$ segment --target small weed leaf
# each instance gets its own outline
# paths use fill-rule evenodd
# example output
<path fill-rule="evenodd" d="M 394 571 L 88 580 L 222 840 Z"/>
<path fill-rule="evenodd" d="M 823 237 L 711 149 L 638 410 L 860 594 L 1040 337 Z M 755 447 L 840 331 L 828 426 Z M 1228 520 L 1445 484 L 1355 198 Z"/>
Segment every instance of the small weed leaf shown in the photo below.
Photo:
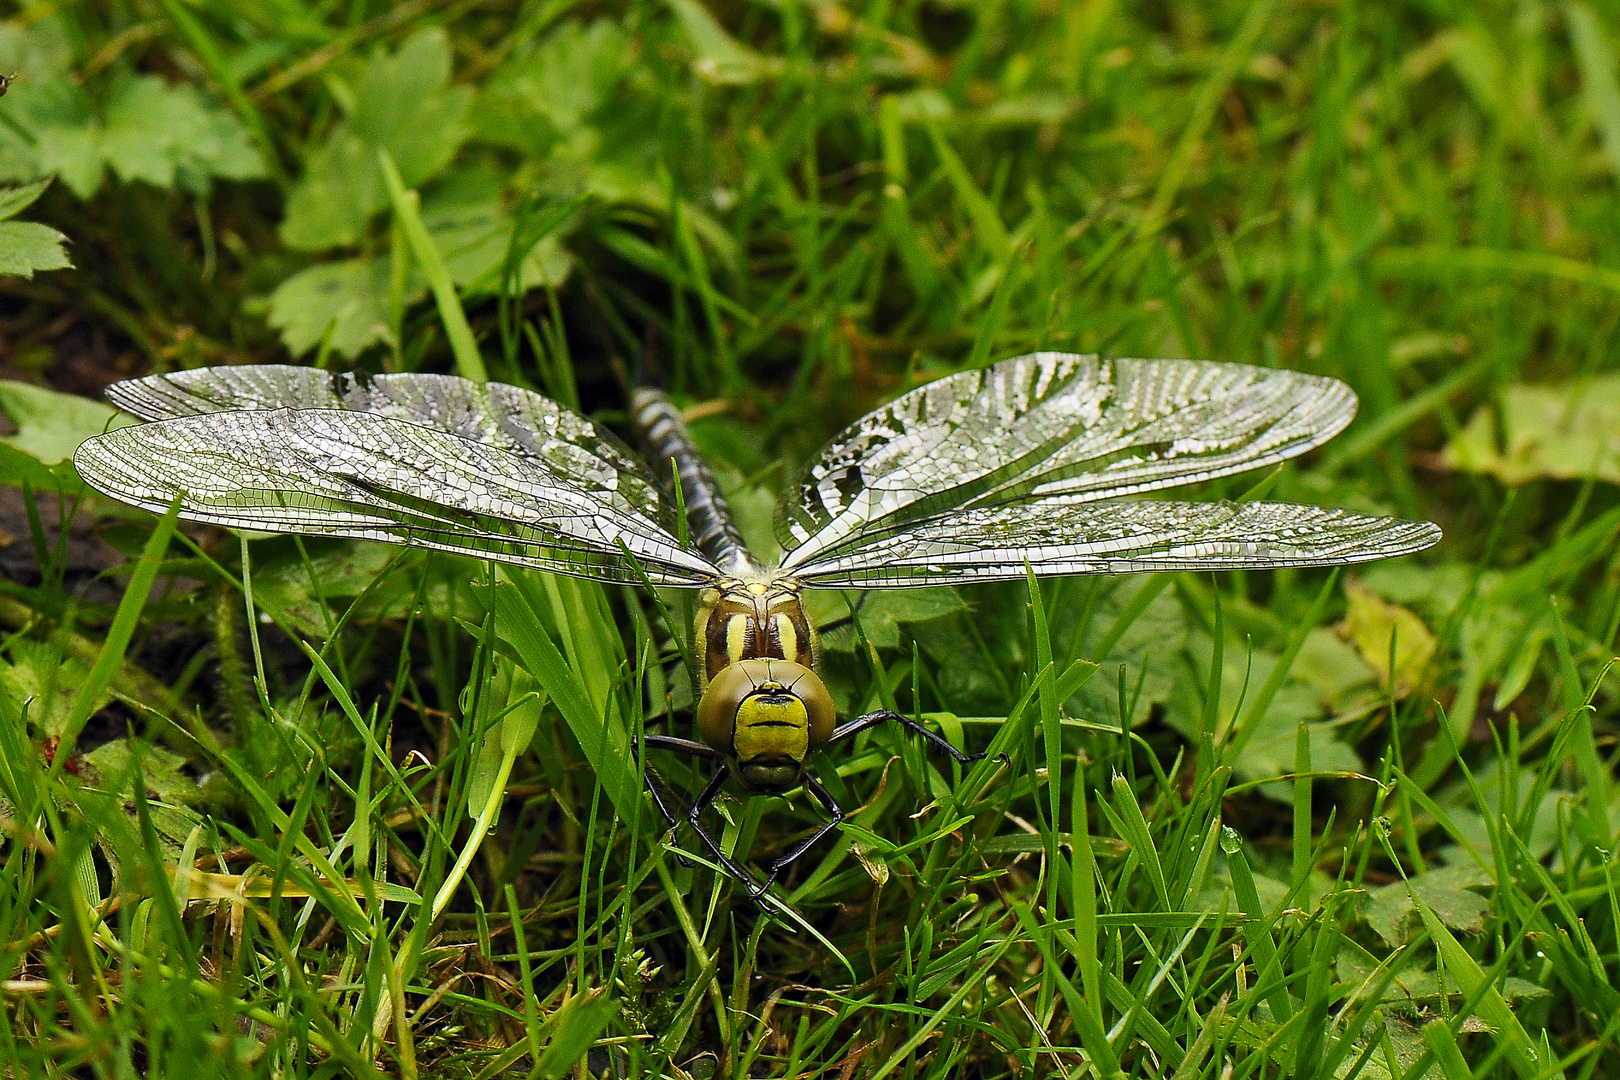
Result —
<path fill-rule="evenodd" d="M 1411 894 L 1413 890 L 1446 926 L 1463 933 L 1479 933 L 1484 927 L 1484 918 L 1491 908 L 1487 898 L 1471 889 L 1492 886 L 1494 882 L 1476 866 L 1468 862 L 1459 862 L 1454 865 L 1428 871 L 1412 879 L 1410 886 L 1404 881 L 1392 883 L 1373 891 L 1368 899 L 1365 914 L 1368 923 L 1388 946 L 1396 947 L 1405 943 L 1423 926 Z"/>
<path fill-rule="evenodd" d="M 306 171 L 289 195 L 286 216 L 279 231 L 285 244 L 298 250 L 319 251 L 355 244 L 366 234 L 371 217 L 389 205 L 376 151 L 386 149 L 394 159 L 407 186 L 416 187 L 444 171 L 469 133 L 465 120 L 472 93 L 466 88 L 451 88 L 449 40 L 442 31 L 432 30 L 413 35 L 396 53 L 381 53 L 369 62 L 353 90 L 353 111 L 333 128 L 315 152 Z"/>
<path fill-rule="evenodd" d="M 81 199 L 91 199 L 102 187 L 110 173 L 121 182 L 141 181 L 164 189 L 179 188 L 205 195 L 215 179 L 246 180 L 263 176 L 266 168 L 246 126 L 231 112 L 189 83 L 172 84 L 157 75 L 121 73 L 96 94 L 73 74 L 67 25 L 57 18 L 45 18 L 22 27 L 15 23 L 0 24 L 0 68 L 22 73 L 3 98 L 9 123 L 0 126 L 0 180 L 30 180 L 54 174 Z"/>
<path fill-rule="evenodd" d="M 85 438 L 132 423 L 132 419 L 101 403 L 14 381 L 0 381 L 0 412 L 10 423 L 12 434 L 0 434 L 0 444 L 42 466 L 51 478 L 50 486 L 55 487 L 59 484 L 48 467 L 61 466 Z M 21 484 L 25 478 L 37 482 L 28 472 L 0 470 L 0 483 Z M 69 465 L 62 468 L 67 475 L 72 473 Z"/>
<path fill-rule="evenodd" d="M 67 236 L 48 226 L 32 222 L 19 222 L 10 220 L 42 195 L 51 182 L 48 178 L 20 188 L 0 189 L 0 273 L 31 278 L 36 271 L 62 269 L 70 266 L 66 251 Z"/>
<path fill-rule="evenodd" d="M 1609 484 L 1620 484 L 1620 376 L 1607 375 L 1562 385 L 1510 385 L 1501 392 L 1498 406 L 1482 405 L 1465 427 L 1445 446 L 1444 461 L 1448 467 L 1496 475 L 1505 484 L 1516 486 L 1537 478 L 1580 479 L 1591 477 Z"/>

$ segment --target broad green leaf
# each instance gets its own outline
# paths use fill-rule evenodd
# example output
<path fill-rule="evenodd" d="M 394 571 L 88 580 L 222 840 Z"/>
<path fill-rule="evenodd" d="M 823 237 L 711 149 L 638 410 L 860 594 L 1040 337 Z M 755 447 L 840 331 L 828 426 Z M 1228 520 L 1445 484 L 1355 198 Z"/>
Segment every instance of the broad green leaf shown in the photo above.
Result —
<path fill-rule="evenodd" d="M 1564 385 L 1511 385 L 1502 392 L 1498 408 L 1483 405 L 1444 451 L 1444 462 L 1452 468 L 1495 474 L 1507 485 L 1518 485 L 1537 478 L 1580 479 L 1591 476 L 1608 483 L 1620 484 L 1620 375 L 1609 375 Z"/>
<path fill-rule="evenodd" d="M 396 54 L 376 57 L 369 65 L 356 93 L 356 108 L 349 121 L 355 133 L 371 147 L 389 150 L 405 184 L 414 188 L 440 172 L 452 160 L 468 132 L 463 123 L 472 93 L 468 88 L 448 88 L 451 72 L 451 51 L 448 37 L 443 30 L 426 30 L 409 37 Z"/>
<path fill-rule="evenodd" d="M 555 134 L 567 138 L 578 132 L 609 99 L 626 72 L 632 43 L 615 22 L 600 20 L 586 27 L 575 21 L 564 22 L 530 51 L 514 55 L 493 77 L 473 107 L 470 119 L 480 138 L 543 156 Z"/>
<path fill-rule="evenodd" d="M 49 185 L 50 179 L 44 179 L 20 188 L 0 190 L 0 274 L 11 274 L 32 277 L 34 271 L 60 269 L 70 266 L 64 247 L 67 237 L 46 225 L 29 222 L 16 222 L 9 220 L 35 201 Z"/>
<path fill-rule="evenodd" d="M 1537 798 L 1533 809 L 1520 804 L 1502 808 L 1503 778 L 1501 764 L 1494 759 L 1481 762 L 1474 776 L 1482 799 L 1477 802 L 1473 790 L 1466 781 L 1456 778 L 1433 795 L 1459 836 L 1481 853 L 1491 853 L 1494 839 L 1501 837 L 1501 823 L 1505 820 L 1514 821 L 1516 828 L 1528 808 L 1530 820 L 1529 835 L 1520 837 L 1520 842 L 1537 858 L 1544 858 L 1556 849 L 1560 838 L 1560 819 L 1566 820 L 1579 805 L 1582 795 L 1563 788 L 1542 789 L 1537 787 L 1537 773 L 1524 768 L 1511 780 L 1520 799 Z"/>
<path fill-rule="evenodd" d="M 813 592 L 806 601 L 817 624 L 844 624 L 821 636 L 821 644 L 825 649 L 847 652 L 855 648 L 856 639 L 850 619 L 849 602 L 856 604 L 862 630 L 872 644 L 882 648 L 893 648 L 899 645 L 899 625 L 922 622 L 967 610 L 956 590 L 947 588 L 896 590 L 875 590 L 864 593 Z"/>
<path fill-rule="evenodd" d="M 14 435 L 0 435 L 0 441 L 49 466 L 68 459 L 84 439 L 112 428 L 126 426 L 134 421 L 106 405 L 88 399 L 18 382 L 0 380 L 0 409 L 18 429 Z"/>
<path fill-rule="evenodd" d="M 18 188 L 0 191 L 0 220 L 9 220 L 39 198 L 50 185 L 49 178 Z"/>
<path fill-rule="evenodd" d="M 1429 901 L 1428 896 L 1417 889 L 1414 882 L 1415 903 L 1424 925 L 1445 965 L 1447 976 L 1458 985 L 1464 995 L 1476 1002 L 1476 1015 L 1492 1029 L 1495 1043 L 1514 1072 L 1524 1080 L 1531 1080 L 1546 1074 L 1545 1064 L 1537 1060 L 1536 1048 L 1528 1033 L 1505 999 L 1501 989 L 1450 931 L 1451 921 Z"/>
<path fill-rule="evenodd" d="M 488 172 L 470 170 L 457 174 L 422 201 L 422 221 L 442 255 L 453 282 L 466 294 L 477 295 L 496 291 L 501 287 L 500 275 L 514 225 L 501 198 L 504 177 Z M 572 268 L 572 258 L 562 246 L 556 232 L 543 237 L 524 261 L 519 284 L 521 289 L 561 285 Z"/>
<path fill-rule="evenodd" d="M 478 746 L 471 768 L 466 791 L 466 812 L 469 818 L 476 820 L 483 814 L 494 792 L 497 778 L 503 781 L 510 770 L 510 764 L 503 771 L 503 718 L 490 724 Z M 510 682 L 510 664 L 502 664 L 507 670 L 497 672 L 493 681 L 496 686 Z M 504 688 L 498 692 L 502 701 L 507 699 L 507 692 Z M 469 839 L 473 843 L 480 839 L 475 832 Z"/>
<path fill-rule="evenodd" d="M 289 195 L 280 233 L 282 240 L 293 249 L 315 251 L 354 244 L 362 237 L 371 216 L 384 204 L 380 172 L 376 169 L 374 150 L 342 124 L 313 155 L 304 176 Z"/>
<path fill-rule="evenodd" d="M 0 273 L 32 277 L 34 272 L 66 268 L 70 266 L 64 247 L 67 239 L 62 233 L 46 225 L 32 222 L 0 221 Z"/>
<path fill-rule="evenodd" d="M 188 835 L 200 822 L 198 814 L 189 808 L 201 798 L 201 791 L 195 782 L 183 772 L 184 758 L 165 747 L 144 744 L 139 747 L 140 773 L 144 780 L 152 823 L 162 844 L 167 861 L 173 862 L 177 858 Z M 84 753 L 80 762 L 81 775 L 87 787 L 105 792 L 127 808 L 132 805 L 136 750 L 127 739 L 117 739 Z"/>
<path fill-rule="evenodd" d="M 1356 571 L 1361 584 L 1389 601 L 1410 607 L 1423 614 L 1430 623 L 1439 623 L 1452 613 L 1470 589 L 1478 572 L 1475 567 L 1459 562 L 1425 565 L 1415 560 L 1404 559 L 1371 564 Z M 1488 571 L 1480 580 L 1480 593 L 1489 593 L 1500 576 Z"/>
<path fill-rule="evenodd" d="M 1240 748 L 1231 763 L 1238 779 L 1247 782 L 1294 773 L 1299 723 L 1307 723 L 1313 771 L 1344 772 L 1360 770 L 1362 763 L 1353 749 L 1338 739 L 1334 727 L 1317 723 L 1324 717 L 1324 694 L 1316 684 L 1303 678 L 1307 662 L 1303 649 L 1259 716 L 1251 717 L 1251 705 L 1282 659 L 1277 653 L 1250 648 L 1241 640 L 1228 638 L 1222 665 L 1218 740 L 1238 740 Z M 1207 636 L 1195 633 L 1182 661 L 1163 664 L 1174 676 L 1175 691 L 1168 701 L 1166 719 L 1194 743 L 1201 737 L 1209 678 L 1210 648 Z M 1109 662 L 1086 686 L 1105 700 L 1097 717 L 1117 724 L 1119 689 L 1115 663 Z M 1293 797 L 1292 781 L 1279 781 L 1259 786 L 1260 793 L 1286 803 Z M 1253 729 L 1232 733 L 1231 728 L 1241 720 Z M 1126 693 L 1131 693 L 1135 684 L 1127 682 Z"/>
<path fill-rule="evenodd" d="M 281 331 L 285 347 L 296 356 L 318 346 L 330 325 L 333 351 L 353 358 L 373 344 L 388 341 L 389 259 L 382 257 L 316 264 L 283 281 L 271 296 L 270 323 Z M 499 290 L 501 267 L 511 235 L 512 221 L 500 198 L 500 182 L 489 183 L 485 173 L 456 178 L 423 201 L 422 221 L 442 255 L 453 282 L 471 296 Z M 562 285 L 574 263 L 555 233 L 542 239 L 523 263 L 522 288 Z M 419 270 L 413 263 L 406 284 L 405 300 L 412 303 L 424 297 L 427 288 Z M 341 199 L 346 192 L 338 190 L 333 198 Z"/>
<path fill-rule="evenodd" d="M 1074 597 L 1063 612 L 1053 611 L 1054 638 L 1060 650 L 1067 645 L 1071 656 L 1096 662 L 1100 668 L 1068 702 L 1071 713 L 1118 724 L 1119 720 L 1119 670 L 1122 664 L 1132 727 L 1146 722 L 1154 705 L 1169 703 L 1176 690 L 1175 670 L 1181 666 L 1176 657 L 1188 641 L 1187 620 L 1179 602 L 1168 592 L 1157 594 L 1139 616 L 1119 629 L 1116 639 L 1104 655 L 1096 655 L 1104 640 L 1143 585 L 1143 581 L 1131 578 L 1099 580 L 1095 586 L 1086 583 L 1070 594 Z M 1092 586 L 1103 592 L 1087 614 L 1083 590 Z M 1084 633 L 1078 650 L 1066 639 L 1070 633 Z M 1076 625 L 1084 614 L 1088 620 L 1085 628 Z"/>
<path fill-rule="evenodd" d="M 390 268 L 387 259 L 360 258 L 311 266 L 282 282 L 270 297 L 269 323 L 281 332 L 285 347 L 296 356 L 317 347 L 330 331 L 333 351 L 354 358 L 375 342 L 387 341 L 390 335 L 387 304 Z"/>
<path fill-rule="evenodd" d="M 1391 982 L 1389 1003 L 1410 1012 L 1433 1007 L 1444 997 L 1455 1003 L 1463 994 L 1454 979 L 1442 980 L 1433 968 L 1413 965 L 1398 974 Z M 1358 946 L 1347 943 L 1335 960 L 1340 979 L 1352 983 L 1363 983 L 1378 968 L 1378 960 Z M 1505 999 L 1512 1001 L 1520 1001 L 1548 996 L 1548 989 L 1526 979 L 1509 976 L 1500 988 Z"/>
<path fill-rule="evenodd" d="M 1291 676 L 1315 688 L 1324 706 L 1334 713 L 1346 713 L 1384 697 L 1384 690 L 1377 684 L 1377 674 L 1363 659 L 1355 647 L 1327 628 L 1317 627 L 1308 634 L 1297 658 Z"/>
<path fill-rule="evenodd" d="M 109 167 L 122 181 L 141 181 L 170 190 L 178 185 L 201 195 L 213 178 L 248 179 L 264 175 L 264 163 L 245 125 L 235 114 L 190 83 L 170 83 L 160 75 L 121 75 L 88 87 L 72 51 L 72 37 L 50 16 L 24 29 L 9 23 L 0 34 L 0 68 L 21 73 L 6 95 L 7 124 L 0 126 L 0 179 L 30 180 L 54 173 L 81 198 L 90 198 L 101 187 Z"/>
<path fill-rule="evenodd" d="M 1452 865 L 1434 869 L 1411 879 L 1410 887 L 1450 928 L 1464 932 L 1479 932 L 1483 927 L 1484 916 L 1490 909 L 1489 900 L 1470 889 L 1492 885 L 1492 880 L 1471 861 L 1465 860 Z M 1406 881 L 1398 881 L 1372 891 L 1366 903 L 1364 914 L 1367 922 L 1390 947 L 1404 944 L 1422 924 Z"/>
<path fill-rule="evenodd" d="M 101 184 L 105 169 L 99 145 L 100 123 L 93 100 L 80 80 L 72 77 L 75 55 L 73 40 L 60 16 L 48 15 L 26 26 L 12 20 L 0 24 L 0 71 L 18 74 L 3 100 L 7 123 L 0 124 L 0 180 L 31 181 L 55 174 L 81 198 L 89 198 Z"/>
<path fill-rule="evenodd" d="M 10 445 L 0 438 L 0 482 L 9 486 L 20 487 L 26 484 L 38 490 L 53 490 L 64 493 L 81 494 L 87 489 L 69 461 L 63 461 L 53 466 L 47 466 L 32 456 Z"/>
<path fill-rule="evenodd" d="M 96 125 L 82 128 L 43 128 L 38 130 L 39 144 L 36 173 L 56 174 L 82 199 L 90 199 L 101 186 L 106 172 L 100 145 L 100 127 Z"/>
<path fill-rule="evenodd" d="M 26 708 L 30 729 L 40 737 L 56 736 L 63 732 L 79 689 L 89 676 L 89 665 L 81 659 L 63 655 L 53 644 L 21 638 L 17 638 L 8 643 L 5 659 L 0 659 L 0 694 L 8 699 L 13 710 L 20 713 Z M 94 706 L 98 709 L 110 701 L 110 693 L 103 691 Z"/>
<path fill-rule="evenodd" d="M 335 127 L 311 159 L 305 173 L 291 193 L 280 233 L 285 244 L 298 250 L 317 251 L 356 243 L 364 234 L 371 217 L 389 204 L 376 152 L 387 149 L 407 186 L 416 187 L 440 173 L 451 160 L 470 131 L 464 122 L 472 95 L 468 88 L 449 88 L 451 55 L 447 37 L 442 30 L 425 30 L 408 39 L 395 53 L 381 53 L 369 62 L 354 93 L 354 112 Z"/>
<path fill-rule="evenodd" d="M 1312 770 L 1320 772 L 1349 772 L 1361 770 L 1362 763 L 1354 749 L 1340 740 L 1332 727 L 1310 722 L 1320 717 L 1320 704 L 1315 689 L 1289 679 L 1275 695 L 1261 718 L 1254 734 L 1244 745 L 1234 765 L 1235 774 L 1242 780 L 1255 780 L 1294 772 L 1299 721 L 1307 721 Z M 1226 702 L 1236 703 L 1241 689 L 1241 670 L 1234 686 L 1232 663 L 1223 667 L 1223 708 Z M 1259 790 L 1264 794 L 1281 802 L 1292 799 L 1293 782 L 1277 782 L 1264 785 Z M 1250 680 L 1249 693 L 1253 694 L 1264 675 L 1258 662 Z"/>
<path fill-rule="evenodd" d="M 311 639 L 324 640 L 332 630 L 329 618 L 322 610 L 323 598 L 332 618 L 336 619 L 363 593 L 362 608 L 350 617 L 370 621 L 393 615 L 403 615 L 404 607 L 415 599 L 421 554 L 386 545 L 358 542 L 306 542 L 307 562 L 292 544 L 278 545 L 266 559 L 255 556 L 253 586 L 255 602 Z M 442 614 L 442 589 L 428 589 L 423 606 Z M 385 571 L 392 571 L 386 581 L 377 581 Z"/>
<path fill-rule="evenodd" d="M 245 126 L 229 111 L 204 99 L 195 87 L 185 84 L 169 85 L 160 77 L 150 75 L 133 78 L 119 88 L 108 105 L 100 145 L 107 163 L 123 181 L 141 180 L 170 189 L 180 180 L 193 191 L 204 191 L 209 178 L 248 179 L 264 175 L 264 164 Z"/>
<path fill-rule="evenodd" d="M 182 770 L 186 760 L 178 754 L 161 746 L 143 745 L 140 749 L 140 763 L 149 796 L 173 804 L 190 804 L 201 798 L 201 788 Z M 127 739 L 115 739 L 82 755 L 89 778 L 105 790 L 126 791 L 134 775 L 133 749 Z"/>

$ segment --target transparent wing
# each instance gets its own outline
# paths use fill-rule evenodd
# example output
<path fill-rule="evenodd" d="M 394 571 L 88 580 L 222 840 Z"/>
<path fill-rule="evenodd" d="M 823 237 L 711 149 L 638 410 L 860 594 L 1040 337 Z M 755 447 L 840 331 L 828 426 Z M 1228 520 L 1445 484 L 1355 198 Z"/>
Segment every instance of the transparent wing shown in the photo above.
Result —
<path fill-rule="evenodd" d="M 621 510 L 653 517 L 665 531 L 674 532 L 673 512 L 645 463 L 610 432 L 542 395 L 505 384 L 482 384 L 447 375 L 339 373 L 282 365 L 201 368 L 116 383 L 106 393 L 116 406 L 146 421 L 243 410 L 340 410 L 384 416 L 430 427 L 469 441 L 535 460 L 548 470 Z"/>
<path fill-rule="evenodd" d="M 1285 460 L 1318 445 L 1346 426 L 1357 408 L 1354 393 L 1338 380 L 1243 365 L 1181 360 L 1100 360 L 1096 357 L 1042 352 L 957 374 L 919 388 L 861 419 L 832 440 L 804 472 L 777 522 L 784 568 L 797 573 L 869 533 L 882 533 L 956 509 L 968 509 L 1058 497 L 1090 502 L 1222 476 Z"/>
<path fill-rule="evenodd" d="M 687 551 L 652 517 L 626 505 L 607 477 L 590 489 L 549 467 L 543 460 L 386 415 L 318 409 L 210 412 L 116 430 L 84 442 L 75 455 L 75 467 L 87 483 L 114 498 L 161 513 L 180 495 L 184 518 L 235 528 L 380 540 L 485 557 L 508 563 L 612 582 L 640 581 L 619 545 L 631 551 L 655 584 L 696 585 L 712 580 L 718 571 L 698 555 Z"/>
<path fill-rule="evenodd" d="M 1404 554 L 1432 546 L 1442 535 L 1433 524 L 1367 516 L 1340 509 L 1277 503 L 1194 503 L 1159 501 L 1108 503 L 1044 501 L 965 510 L 873 535 L 842 553 L 830 553 L 795 572 L 807 585 L 858 588 L 920 586 L 946 582 L 1023 578 L 1026 565 L 1043 575 L 1191 569 L 1206 570 L 1348 564 Z"/>

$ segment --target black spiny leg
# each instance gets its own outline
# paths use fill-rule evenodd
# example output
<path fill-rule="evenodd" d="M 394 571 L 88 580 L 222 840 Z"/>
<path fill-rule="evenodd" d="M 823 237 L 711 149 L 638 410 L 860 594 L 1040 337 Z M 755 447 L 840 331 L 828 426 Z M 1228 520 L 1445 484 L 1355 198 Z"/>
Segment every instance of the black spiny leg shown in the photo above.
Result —
<path fill-rule="evenodd" d="M 947 754 L 960 764 L 969 764 L 984 758 L 986 753 L 966 754 L 958 750 L 940 735 L 908 717 L 892 710 L 879 710 L 861 716 L 837 727 L 830 738 L 829 743 L 837 742 L 886 722 L 896 722 L 925 739 L 934 748 Z"/>
<path fill-rule="evenodd" d="M 753 890 L 752 877 L 723 851 L 718 843 L 700 824 L 701 814 L 717 796 L 728 774 L 723 764 L 706 785 L 684 818 L 704 845 L 729 874 Z M 717 759 L 721 756 L 706 744 L 670 736 L 651 734 L 644 737 L 646 747 L 685 753 L 710 759 Z M 651 771 L 644 769 L 644 782 L 657 807 L 670 826 L 671 833 L 677 830 L 683 819 L 672 812 L 654 781 Z M 633 742 L 632 748 L 640 764 L 640 744 Z M 683 865 L 691 865 L 687 859 L 677 855 Z"/>
<path fill-rule="evenodd" d="M 644 784 L 654 801 L 655 805 L 667 822 L 672 832 L 679 827 L 681 819 L 671 811 L 651 771 L 642 760 L 642 741 L 632 738 L 632 751 L 638 765 L 643 766 Z M 646 747 L 685 753 L 695 756 L 713 759 L 720 756 L 705 744 L 675 737 L 653 734 L 647 734 L 644 740 Z"/>
<path fill-rule="evenodd" d="M 765 880 L 752 892 L 756 898 L 763 895 L 779 874 L 808 851 L 815 843 L 828 833 L 839 828 L 844 820 L 845 814 L 830 794 L 813 776 L 807 772 L 802 775 L 803 786 L 823 805 L 831 818 L 806 839 L 800 842 L 770 865 Z"/>
<path fill-rule="evenodd" d="M 897 722 L 912 732 L 923 737 L 932 747 L 945 753 L 960 764 L 965 765 L 984 759 L 987 753 L 963 754 L 940 735 L 903 714 L 889 710 L 879 710 L 858 717 L 836 728 L 827 742 L 834 743 L 886 722 Z M 804 786 L 826 809 L 831 819 L 808 838 L 797 845 L 771 865 L 765 882 L 759 889 L 760 894 L 772 883 L 779 873 L 799 858 L 824 836 L 841 825 L 845 816 L 829 792 L 808 772 L 803 777 Z"/>

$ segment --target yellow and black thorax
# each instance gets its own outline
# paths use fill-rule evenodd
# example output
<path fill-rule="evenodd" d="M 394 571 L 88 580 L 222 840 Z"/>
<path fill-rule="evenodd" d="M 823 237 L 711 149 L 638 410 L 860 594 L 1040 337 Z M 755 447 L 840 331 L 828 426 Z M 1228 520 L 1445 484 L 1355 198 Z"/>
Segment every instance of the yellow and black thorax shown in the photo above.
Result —
<path fill-rule="evenodd" d="M 799 583 L 787 578 L 745 580 L 726 577 L 701 592 L 695 623 L 695 643 L 701 654 L 704 685 L 708 685 L 725 666 L 747 659 L 777 659 L 791 661 L 807 668 L 815 668 L 816 635 L 803 607 Z"/>

